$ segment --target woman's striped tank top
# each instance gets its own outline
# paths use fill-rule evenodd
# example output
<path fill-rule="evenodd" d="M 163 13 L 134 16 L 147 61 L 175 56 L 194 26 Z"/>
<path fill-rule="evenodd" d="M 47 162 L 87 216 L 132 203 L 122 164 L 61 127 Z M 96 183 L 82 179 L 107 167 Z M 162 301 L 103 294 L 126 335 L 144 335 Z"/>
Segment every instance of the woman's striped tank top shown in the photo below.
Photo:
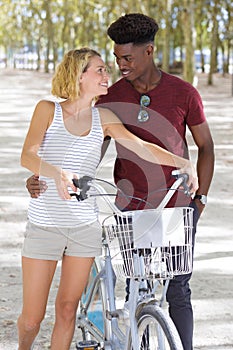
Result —
<path fill-rule="evenodd" d="M 47 131 L 38 153 L 40 157 L 49 163 L 76 174 L 80 177 L 86 175 L 94 177 L 101 157 L 101 149 L 104 137 L 100 119 L 98 108 L 92 108 L 92 126 L 88 135 L 84 136 L 76 136 L 69 133 L 65 127 L 63 120 L 62 108 L 58 102 L 55 103 L 54 119 Z M 73 196 L 71 200 L 62 200 L 58 195 L 54 180 L 50 178 L 41 177 L 39 178 L 46 181 L 48 188 L 45 193 L 41 194 L 38 199 L 31 198 L 29 206 L 28 215 L 29 220 L 36 225 L 49 226 L 74 227 L 87 224 L 96 221 L 98 216 L 98 212 L 95 198 L 89 198 L 85 201 L 79 202 Z"/>

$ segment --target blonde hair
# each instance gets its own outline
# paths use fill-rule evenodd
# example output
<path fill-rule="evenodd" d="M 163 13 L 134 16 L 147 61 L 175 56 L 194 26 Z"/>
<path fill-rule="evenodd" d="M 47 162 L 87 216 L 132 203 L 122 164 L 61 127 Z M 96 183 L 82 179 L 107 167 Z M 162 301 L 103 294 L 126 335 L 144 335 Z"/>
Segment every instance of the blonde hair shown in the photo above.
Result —
<path fill-rule="evenodd" d="M 54 75 L 52 81 L 52 86 L 51 93 L 55 96 L 60 98 L 69 99 L 74 99 L 78 97 L 80 93 L 79 81 L 80 81 L 81 74 L 87 70 L 89 66 L 90 60 L 92 57 L 99 56 L 100 58 L 100 54 L 96 51 L 88 48 L 82 48 L 80 49 L 70 50 L 64 57 L 60 64 L 57 67 Z"/>

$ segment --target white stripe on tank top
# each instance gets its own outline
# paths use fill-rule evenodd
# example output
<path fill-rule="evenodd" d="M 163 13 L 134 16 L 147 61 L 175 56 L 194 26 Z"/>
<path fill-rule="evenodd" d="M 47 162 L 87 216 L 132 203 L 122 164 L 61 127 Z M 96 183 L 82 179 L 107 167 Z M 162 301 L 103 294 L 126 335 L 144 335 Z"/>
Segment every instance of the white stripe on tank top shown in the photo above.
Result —
<path fill-rule="evenodd" d="M 69 133 L 65 127 L 63 119 L 62 109 L 59 103 L 55 102 L 54 118 L 52 123 L 45 134 L 44 139 L 39 150 L 38 155 L 47 162 L 69 171 L 78 175 L 78 177 L 85 175 L 95 177 L 97 167 L 99 163 L 101 155 L 101 149 L 104 137 L 100 119 L 98 108 L 92 108 L 92 126 L 88 135 L 84 136 L 76 136 Z M 94 196 L 79 203 L 74 196 L 71 200 L 62 200 L 58 195 L 54 180 L 46 177 L 40 176 L 40 180 L 45 180 L 48 186 L 47 190 L 37 198 L 31 198 L 29 206 L 28 215 L 29 221 L 37 225 L 48 226 L 73 227 L 87 224 L 96 221 L 98 217 L 98 210 Z"/>

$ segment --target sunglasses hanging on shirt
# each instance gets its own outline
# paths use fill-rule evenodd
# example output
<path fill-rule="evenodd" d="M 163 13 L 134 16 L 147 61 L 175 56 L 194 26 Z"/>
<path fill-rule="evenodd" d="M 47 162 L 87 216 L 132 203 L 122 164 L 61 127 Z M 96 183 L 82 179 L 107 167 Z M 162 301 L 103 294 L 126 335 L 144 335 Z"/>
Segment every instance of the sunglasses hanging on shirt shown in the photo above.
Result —
<path fill-rule="evenodd" d="M 138 115 L 138 122 L 144 122 L 148 121 L 150 117 L 148 111 L 144 108 L 149 106 L 151 101 L 149 96 L 147 95 L 142 95 L 140 99 L 140 109 Z"/>

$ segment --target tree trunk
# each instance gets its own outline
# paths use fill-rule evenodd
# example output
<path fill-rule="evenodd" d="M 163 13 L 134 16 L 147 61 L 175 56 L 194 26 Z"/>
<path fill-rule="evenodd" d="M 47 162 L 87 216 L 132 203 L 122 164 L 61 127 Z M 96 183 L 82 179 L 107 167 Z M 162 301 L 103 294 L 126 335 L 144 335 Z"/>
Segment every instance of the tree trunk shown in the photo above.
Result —
<path fill-rule="evenodd" d="M 216 69 L 216 58 L 218 35 L 218 29 L 217 12 L 217 8 L 216 1 L 214 4 L 212 20 L 213 22 L 213 26 L 211 40 L 211 44 L 210 63 L 210 68 L 208 76 L 208 85 L 213 85 L 213 74 L 215 73 Z"/>
<path fill-rule="evenodd" d="M 166 0 L 165 7 L 165 28 L 163 31 L 163 44 L 162 63 L 162 69 L 167 72 L 169 71 L 170 52 L 170 0 Z"/>
<path fill-rule="evenodd" d="M 36 49 L 37 51 L 37 69 L 35 70 L 40 71 L 41 67 L 41 57 L 40 53 L 41 49 L 40 39 L 38 40 L 37 41 Z"/>
<path fill-rule="evenodd" d="M 183 25 L 184 42 L 185 52 L 185 56 L 183 72 L 183 77 L 184 79 L 192 84 L 193 83 L 194 75 L 194 57 L 193 36 L 194 27 L 193 22 L 193 0 L 184 0 L 184 7 L 182 15 Z"/>
<path fill-rule="evenodd" d="M 50 50 L 52 46 L 53 40 L 53 24 L 51 19 L 50 6 L 49 2 L 48 2 L 45 0 L 44 4 L 46 13 L 46 17 L 47 35 L 47 44 L 46 49 L 45 68 L 45 72 L 48 73 L 49 71 L 49 63 L 50 59 L 49 58 L 50 54 Z"/>

